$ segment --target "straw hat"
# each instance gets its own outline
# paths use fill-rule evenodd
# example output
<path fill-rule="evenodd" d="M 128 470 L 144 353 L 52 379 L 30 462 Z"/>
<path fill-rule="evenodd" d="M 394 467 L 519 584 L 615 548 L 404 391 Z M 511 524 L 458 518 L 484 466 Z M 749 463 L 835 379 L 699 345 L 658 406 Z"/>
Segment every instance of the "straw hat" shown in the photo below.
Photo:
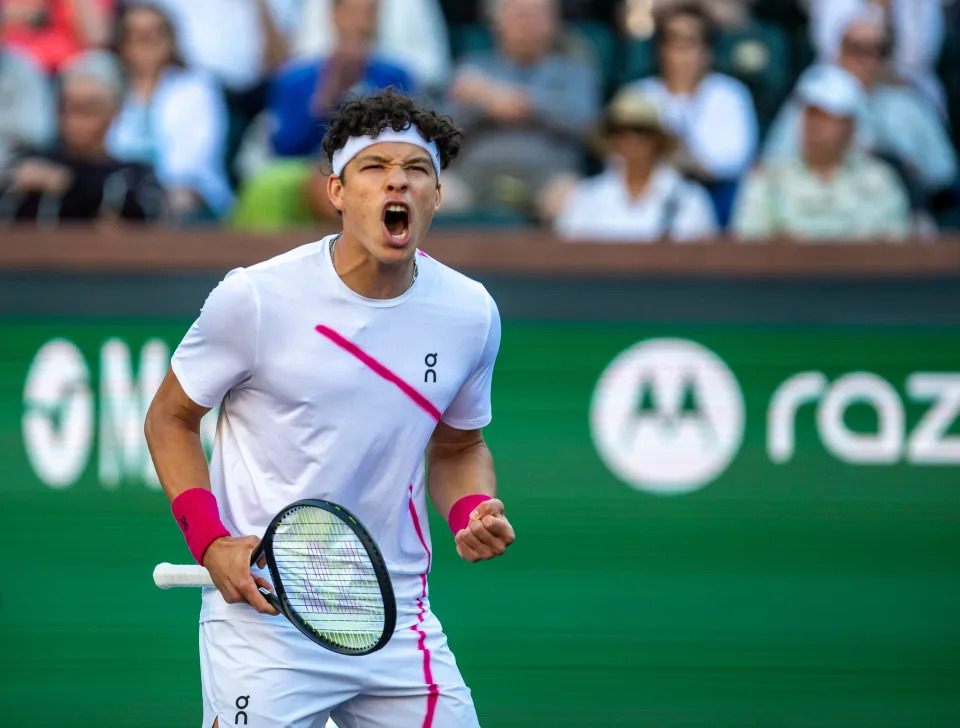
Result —
<path fill-rule="evenodd" d="M 610 102 L 601 121 L 598 132 L 603 148 L 607 148 L 607 141 L 612 134 L 620 130 L 632 130 L 649 132 L 659 137 L 664 155 L 672 154 L 677 148 L 679 141 L 675 134 L 665 125 L 658 109 L 640 90 L 627 86 L 619 91 Z"/>

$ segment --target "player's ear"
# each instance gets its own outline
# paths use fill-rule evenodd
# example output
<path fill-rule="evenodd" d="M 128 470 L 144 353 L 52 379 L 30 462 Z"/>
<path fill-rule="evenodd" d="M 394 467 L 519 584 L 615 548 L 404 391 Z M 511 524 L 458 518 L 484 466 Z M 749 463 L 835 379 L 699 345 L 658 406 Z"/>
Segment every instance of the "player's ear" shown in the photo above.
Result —
<path fill-rule="evenodd" d="M 442 200 L 442 187 L 440 182 L 438 181 L 436 188 L 436 192 L 435 211 L 440 207 Z"/>
<path fill-rule="evenodd" d="M 332 174 L 328 177 L 327 184 L 327 192 L 330 200 L 335 209 L 342 213 L 344 208 L 343 197 L 343 189 L 344 185 L 342 179 L 338 176 Z"/>

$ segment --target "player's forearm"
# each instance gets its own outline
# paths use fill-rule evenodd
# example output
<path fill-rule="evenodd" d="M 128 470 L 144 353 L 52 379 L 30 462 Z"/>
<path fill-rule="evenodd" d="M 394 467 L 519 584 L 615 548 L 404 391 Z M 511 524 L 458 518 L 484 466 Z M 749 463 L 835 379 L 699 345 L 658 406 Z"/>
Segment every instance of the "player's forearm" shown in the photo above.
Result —
<path fill-rule="evenodd" d="M 210 488 L 209 472 L 199 433 L 199 424 L 188 423 L 176 416 L 151 406 L 146 419 L 144 430 L 147 442 L 162 488 L 171 502 L 181 493 L 192 488 Z"/>
<path fill-rule="evenodd" d="M 428 473 L 427 487 L 432 501 L 438 512 L 447 519 L 454 504 L 462 497 L 474 494 L 483 494 L 492 497 L 496 497 L 496 481 L 492 456 L 485 442 L 481 439 L 468 445 L 452 447 L 442 447 L 434 446 L 429 450 L 427 459 Z"/>

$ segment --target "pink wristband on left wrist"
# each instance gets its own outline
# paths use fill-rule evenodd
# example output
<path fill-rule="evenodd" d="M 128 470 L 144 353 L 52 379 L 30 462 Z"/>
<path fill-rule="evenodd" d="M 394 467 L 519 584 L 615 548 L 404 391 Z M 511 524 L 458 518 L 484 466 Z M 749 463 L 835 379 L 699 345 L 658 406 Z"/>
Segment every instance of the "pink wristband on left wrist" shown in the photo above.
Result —
<path fill-rule="evenodd" d="M 448 524 L 453 534 L 455 535 L 469 524 L 470 519 L 470 515 L 479 504 L 492 498 L 484 494 L 472 494 L 463 497 L 456 501 L 450 511 L 448 518 Z"/>
<path fill-rule="evenodd" d="M 231 535 L 221 522 L 216 499 L 212 492 L 204 488 L 192 488 L 181 493 L 173 500 L 171 507 L 174 516 L 183 534 L 191 553 L 198 564 L 203 565 L 203 557 L 210 544 L 218 538 Z"/>

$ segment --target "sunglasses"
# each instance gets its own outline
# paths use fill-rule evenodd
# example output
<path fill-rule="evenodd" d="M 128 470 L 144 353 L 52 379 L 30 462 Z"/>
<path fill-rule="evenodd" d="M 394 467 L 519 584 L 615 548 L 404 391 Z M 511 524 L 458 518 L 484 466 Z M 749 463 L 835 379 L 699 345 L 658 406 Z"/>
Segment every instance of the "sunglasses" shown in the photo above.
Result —
<path fill-rule="evenodd" d="M 841 47 L 843 53 L 860 57 L 883 58 L 888 57 L 890 50 L 889 44 L 885 42 L 872 43 L 868 43 L 844 40 Z"/>
<path fill-rule="evenodd" d="M 661 41 L 662 45 L 667 46 L 675 46 L 681 48 L 698 48 L 704 45 L 702 38 L 694 34 L 680 33 L 672 31 L 668 31 L 663 34 Z"/>

